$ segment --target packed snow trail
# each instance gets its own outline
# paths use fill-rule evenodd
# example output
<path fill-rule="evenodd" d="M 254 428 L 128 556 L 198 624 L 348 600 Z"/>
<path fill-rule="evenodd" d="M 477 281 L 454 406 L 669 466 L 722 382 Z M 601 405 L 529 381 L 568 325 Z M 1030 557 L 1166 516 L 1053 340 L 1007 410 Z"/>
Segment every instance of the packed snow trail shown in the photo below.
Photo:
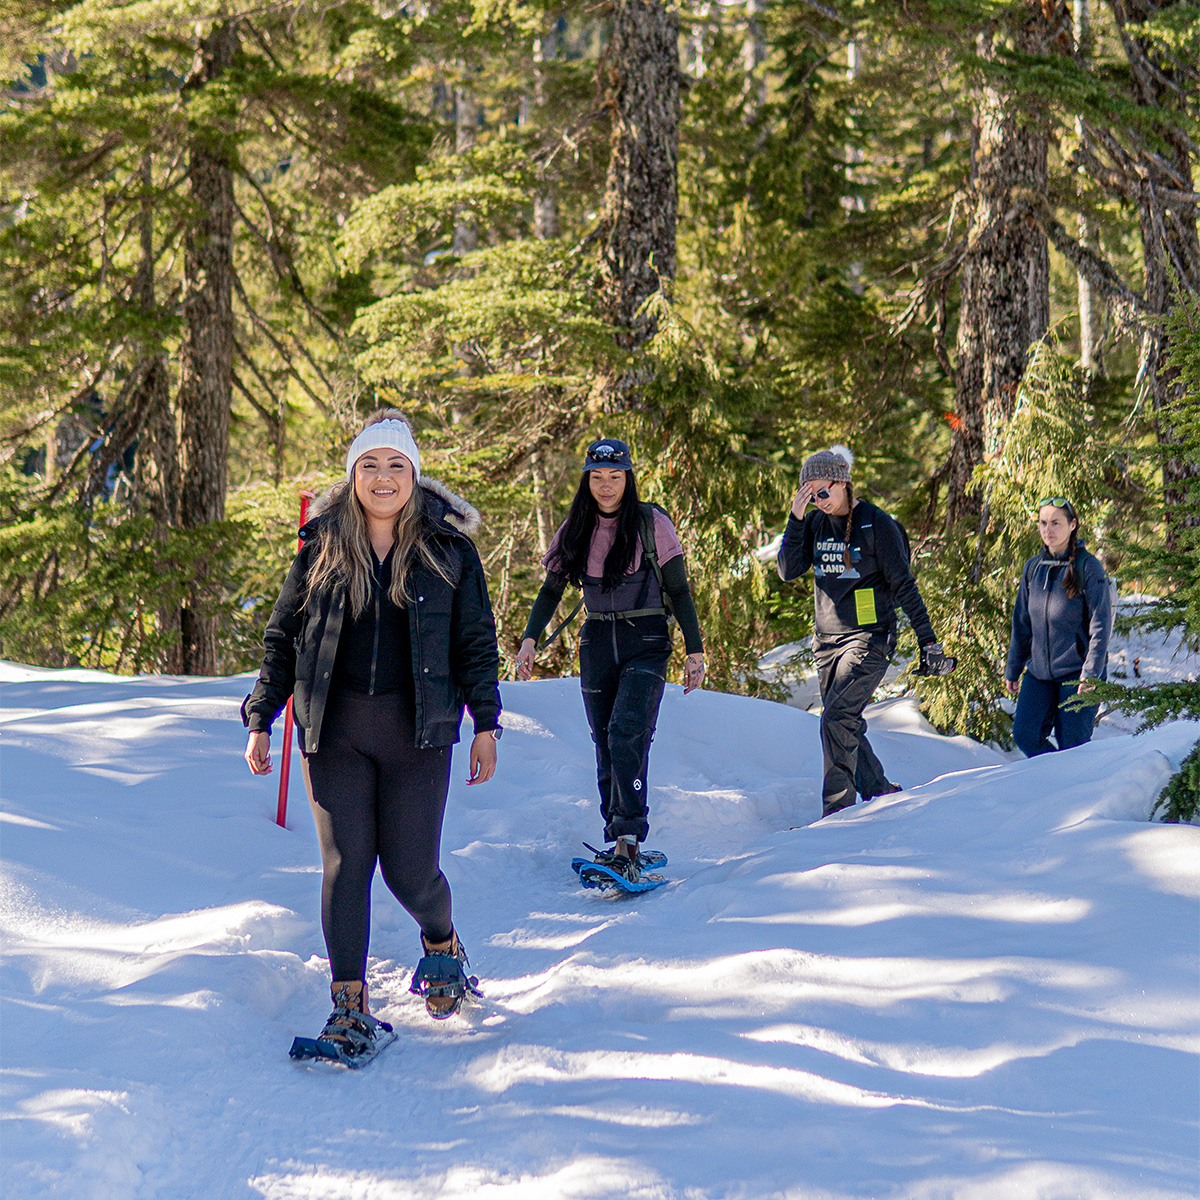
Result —
<path fill-rule="evenodd" d="M 0 666 L 4 942 L 5 1195 L 144 1200 L 319 1197 L 323 1200 L 792 1197 L 1184 1197 L 1197 1193 L 1200 829 L 1146 824 L 1152 799 L 1200 731 L 1183 723 L 1026 762 L 932 732 L 907 701 L 869 709 L 872 740 L 891 776 L 910 789 L 820 823 L 818 719 L 802 711 L 726 695 L 668 689 L 651 762 L 652 845 L 669 853 L 671 884 L 646 897 L 618 898 L 580 889 L 569 860 L 599 833 L 593 755 L 576 680 L 503 685 L 507 728 L 495 781 L 469 790 L 457 756 L 442 854 L 460 926 L 486 999 L 436 1025 L 406 988 L 419 951 L 415 927 L 377 880 L 370 980 L 376 1014 L 395 1025 L 401 1039 L 364 1072 L 314 1072 L 287 1060 L 292 1035 L 319 1031 L 330 1004 L 319 922 L 319 855 L 299 780 L 293 782 L 288 831 L 272 825 L 276 781 L 248 775 L 237 709 L 248 679 L 137 679 Z"/>

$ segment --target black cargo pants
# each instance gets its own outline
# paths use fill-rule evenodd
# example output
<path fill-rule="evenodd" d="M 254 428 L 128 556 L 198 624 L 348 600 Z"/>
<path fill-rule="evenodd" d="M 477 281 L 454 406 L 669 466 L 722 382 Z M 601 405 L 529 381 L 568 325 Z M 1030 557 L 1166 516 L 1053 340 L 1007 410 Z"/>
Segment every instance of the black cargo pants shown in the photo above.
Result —
<path fill-rule="evenodd" d="M 649 831 L 646 783 L 649 751 L 665 686 L 666 669 L 671 650 L 671 636 L 664 616 L 650 616 L 616 621 L 586 620 L 580 640 L 581 683 L 585 708 L 596 750 L 597 772 L 605 839 L 611 841 L 625 834 L 644 842 Z"/>
<path fill-rule="evenodd" d="M 886 793 L 890 787 L 883 770 L 866 737 L 866 722 L 862 714 L 886 671 L 890 658 L 891 640 L 886 632 L 863 630 L 839 635 L 815 637 L 813 645 L 823 706 L 820 728 L 824 763 L 823 794 L 823 816 L 855 804 L 857 793 L 867 798 Z"/>

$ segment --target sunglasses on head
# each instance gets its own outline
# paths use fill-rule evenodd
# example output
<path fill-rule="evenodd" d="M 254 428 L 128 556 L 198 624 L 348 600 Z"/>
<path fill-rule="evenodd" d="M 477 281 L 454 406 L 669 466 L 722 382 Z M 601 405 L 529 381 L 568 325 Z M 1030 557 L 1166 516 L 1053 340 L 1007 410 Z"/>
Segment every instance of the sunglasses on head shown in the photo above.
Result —
<path fill-rule="evenodd" d="M 1067 498 L 1059 496 L 1043 497 L 1038 503 L 1039 509 L 1044 506 L 1048 505 L 1065 510 L 1073 517 L 1075 515 L 1073 507 Z"/>

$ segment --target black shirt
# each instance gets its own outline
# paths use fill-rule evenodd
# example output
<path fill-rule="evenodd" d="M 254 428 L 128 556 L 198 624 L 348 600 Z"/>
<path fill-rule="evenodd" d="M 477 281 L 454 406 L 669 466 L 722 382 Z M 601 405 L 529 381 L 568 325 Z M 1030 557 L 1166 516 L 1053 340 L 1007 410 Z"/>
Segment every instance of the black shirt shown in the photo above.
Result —
<path fill-rule="evenodd" d="M 778 571 L 784 581 L 796 579 L 811 567 L 815 578 L 815 630 L 818 635 L 836 636 L 862 629 L 889 631 L 896 625 L 896 604 L 905 610 L 921 645 L 938 640 L 911 572 L 905 538 L 896 520 L 870 502 L 858 501 L 853 508 L 850 532 L 850 567 L 845 567 L 846 517 L 832 517 L 813 507 L 801 520 L 790 514 L 778 558 Z"/>
<path fill-rule="evenodd" d="M 347 612 L 340 635 L 333 673 L 332 686 L 369 694 L 399 694 L 411 705 L 415 705 L 415 687 L 412 662 L 412 648 L 407 607 L 394 604 L 389 595 L 392 576 L 394 547 L 381 563 L 372 555 L 373 572 L 368 602 L 362 613 L 355 615 Z"/>

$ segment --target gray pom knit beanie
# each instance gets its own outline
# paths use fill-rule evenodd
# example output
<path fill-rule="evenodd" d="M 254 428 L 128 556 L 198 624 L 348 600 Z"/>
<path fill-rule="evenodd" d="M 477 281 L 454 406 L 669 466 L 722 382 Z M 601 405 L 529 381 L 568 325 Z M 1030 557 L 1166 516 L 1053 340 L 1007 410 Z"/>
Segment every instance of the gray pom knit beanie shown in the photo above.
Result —
<path fill-rule="evenodd" d="M 800 478 L 801 484 L 813 479 L 849 482 L 851 478 L 851 468 L 855 457 L 846 446 L 837 445 L 829 449 L 817 452 L 806 459 L 802 466 Z"/>

